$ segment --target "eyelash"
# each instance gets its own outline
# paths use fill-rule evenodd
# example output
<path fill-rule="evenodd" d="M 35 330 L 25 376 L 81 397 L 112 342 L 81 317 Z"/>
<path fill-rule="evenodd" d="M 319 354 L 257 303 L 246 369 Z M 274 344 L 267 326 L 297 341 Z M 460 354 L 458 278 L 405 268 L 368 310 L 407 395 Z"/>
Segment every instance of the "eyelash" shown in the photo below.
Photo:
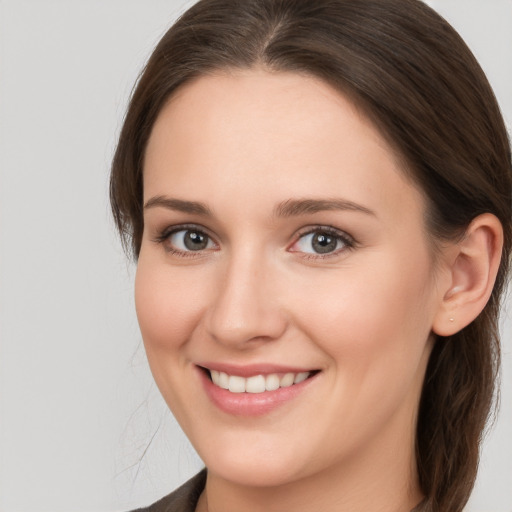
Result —
<path fill-rule="evenodd" d="M 341 242 L 344 247 L 325 254 L 317 253 L 308 253 L 302 252 L 301 257 L 307 260 L 321 260 L 339 256 L 342 252 L 350 251 L 356 248 L 357 244 L 355 239 L 347 233 L 344 232 L 330 226 L 317 225 L 317 226 L 310 227 L 300 231 L 297 237 L 289 247 L 291 247 L 299 242 L 305 236 L 317 233 L 325 234 L 333 237 L 337 241 Z M 291 251 L 294 252 L 299 252 L 301 251 Z"/>
<path fill-rule="evenodd" d="M 292 244 L 288 245 L 288 250 L 299 242 L 302 238 L 315 233 L 322 233 L 331 236 L 337 241 L 342 243 L 344 247 L 325 254 L 317 253 L 307 253 L 299 251 L 291 251 L 289 252 L 300 253 L 302 258 L 308 260 L 320 260 L 338 256 L 340 253 L 353 250 L 358 245 L 353 237 L 344 232 L 330 226 L 317 225 L 312 227 L 306 228 L 298 233 Z M 153 239 L 154 242 L 164 245 L 169 240 L 172 235 L 182 231 L 192 231 L 205 236 L 217 246 L 218 245 L 205 229 L 199 226 L 192 224 L 184 224 L 164 229 L 160 234 Z M 185 258 L 196 258 L 204 255 L 204 250 L 192 251 L 183 251 L 168 245 L 163 248 L 170 254 Z"/>
<path fill-rule="evenodd" d="M 157 236 L 152 240 L 155 242 L 164 245 L 164 248 L 167 253 L 184 258 L 196 258 L 204 255 L 204 251 L 183 251 L 175 248 L 170 245 L 165 245 L 169 240 L 171 236 L 181 231 L 193 231 L 199 234 L 206 236 L 209 240 L 213 241 L 213 237 L 210 236 L 204 228 L 193 224 L 186 224 L 169 227 L 165 229 Z M 215 241 L 215 245 L 217 245 Z"/>

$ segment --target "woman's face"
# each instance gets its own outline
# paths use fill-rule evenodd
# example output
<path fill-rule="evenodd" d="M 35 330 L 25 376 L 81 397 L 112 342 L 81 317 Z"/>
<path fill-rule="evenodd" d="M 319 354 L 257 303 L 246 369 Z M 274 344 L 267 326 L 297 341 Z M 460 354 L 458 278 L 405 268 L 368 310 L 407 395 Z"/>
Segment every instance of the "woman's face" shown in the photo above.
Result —
<path fill-rule="evenodd" d="M 326 471 L 379 473 L 404 463 L 409 470 L 413 462 L 415 421 L 421 387 L 431 347 L 431 328 L 441 297 L 436 285 L 424 222 L 425 203 L 421 193 L 404 177 L 388 144 L 347 99 L 319 80 L 297 74 L 248 70 L 203 77 L 181 89 L 163 109 L 153 129 L 144 160 L 144 231 L 136 279 L 137 313 L 151 369 L 164 398 L 212 474 L 248 485 L 279 485 Z"/>

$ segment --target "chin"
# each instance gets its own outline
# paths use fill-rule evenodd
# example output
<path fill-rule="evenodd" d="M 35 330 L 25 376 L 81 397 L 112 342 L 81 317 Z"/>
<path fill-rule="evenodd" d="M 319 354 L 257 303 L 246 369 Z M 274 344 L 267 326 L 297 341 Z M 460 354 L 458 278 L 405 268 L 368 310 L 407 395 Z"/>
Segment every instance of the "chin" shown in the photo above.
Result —
<path fill-rule="evenodd" d="M 263 448 L 261 444 L 250 442 L 254 450 L 243 448 L 239 449 L 207 450 L 204 454 L 199 451 L 201 457 L 210 473 L 230 482 L 249 487 L 266 487 L 281 486 L 299 479 L 305 475 L 297 453 L 284 453 L 283 450 Z"/>
<path fill-rule="evenodd" d="M 238 459 L 239 460 L 221 461 L 216 461 L 210 465 L 206 464 L 208 471 L 212 474 L 225 480 L 241 486 L 266 488 L 283 486 L 301 478 L 293 472 L 289 467 L 283 467 L 282 463 L 262 465 L 261 463 L 252 463 Z"/>

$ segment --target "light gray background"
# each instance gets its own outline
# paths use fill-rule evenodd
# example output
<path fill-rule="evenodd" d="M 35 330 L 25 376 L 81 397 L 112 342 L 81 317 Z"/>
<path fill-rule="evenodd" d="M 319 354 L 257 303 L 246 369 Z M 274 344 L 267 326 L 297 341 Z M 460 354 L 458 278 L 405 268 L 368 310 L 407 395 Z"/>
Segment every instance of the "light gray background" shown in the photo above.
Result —
<path fill-rule="evenodd" d="M 0 471 L 0 512 L 124 511 L 158 499 L 194 473 L 201 464 L 161 400 L 149 374 L 135 318 L 132 296 L 133 269 L 122 253 L 109 216 L 107 193 L 109 163 L 130 89 L 153 45 L 186 4 L 181 0 L 0 0 Z M 512 0 L 433 0 L 429 2 L 449 19 L 467 40 L 488 74 L 510 125 L 512 118 Z M 512 322 L 510 313 L 504 323 L 504 361 L 501 414 L 484 448 L 481 472 L 469 512 L 512 512 Z"/>

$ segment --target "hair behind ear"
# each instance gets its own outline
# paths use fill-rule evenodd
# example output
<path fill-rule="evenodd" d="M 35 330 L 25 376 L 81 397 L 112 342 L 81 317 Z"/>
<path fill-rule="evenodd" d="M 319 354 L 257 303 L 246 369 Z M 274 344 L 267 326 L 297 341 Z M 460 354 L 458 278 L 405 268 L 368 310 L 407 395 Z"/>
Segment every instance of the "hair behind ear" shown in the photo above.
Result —
<path fill-rule="evenodd" d="M 491 311 L 485 310 L 477 320 L 452 336 L 437 338 L 427 369 L 419 410 L 416 446 L 419 476 L 422 487 L 429 490 L 428 511 L 461 511 L 460 505 L 469 499 L 477 472 L 479 453 L 475 440 L 481 438 L 493 400 L 494 387 L 499 371 L 500 349 L 498 327 Z M 491 338 L 491 343 L 480 343 L 481 337 Z M 489 325 L 493 325 L 491 332 L 487 331 Z"/>
<path fill-rule="evenodd" d="M 458 510 L 457 504 L 466 502 L 469 498 L 478 467 L 479 454 L 475 439 L 479 439 L 485 426 L 493 399 L 494 385 L 499 373 L 500 349 L 496 310 L 498 305 L 488 302 L 492 295 L 501 261 L 503 245 L 503 229 L 499 220 L 492 214 L 482 214 L 474 219 L 468 227 L 465 234 L 447 250 L 447 260 L 443 262 L 448 272 L 447 287 L 433 327 L 434 331 L 438 336 L 427 369 L 418 418 L 417 452 L 423 455 L 417 459 L 420 479 L 425 488 L 435 490 L 430 498 L 433 510 Z M 451 486 L 454 481 L 462 481 L 462 486 Z M 490 337 L 490 343 L 480 342 Z"/>

